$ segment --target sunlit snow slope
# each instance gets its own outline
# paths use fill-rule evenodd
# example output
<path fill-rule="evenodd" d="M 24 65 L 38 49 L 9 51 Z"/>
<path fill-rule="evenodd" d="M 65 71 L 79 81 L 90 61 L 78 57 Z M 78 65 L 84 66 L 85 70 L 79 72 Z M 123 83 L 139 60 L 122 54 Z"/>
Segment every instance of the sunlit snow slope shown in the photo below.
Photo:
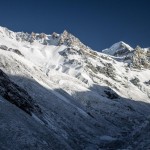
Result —
<path fill-rule="evenodd" d="M 149 124 L 150 106 L 150 54 L 150 48 L 143 49 L 138 46 L 134 49 L 124 42 L 119 42 L 115 44 L 108 49 L 103 50 L 103 53 L 97 52 L 86 46 L 78 39 L 66 31 L 61 34 L 53 33 L 51 35 L 32 33 L 15 32 L 11 31 L 6 28 L 0 27 L 0 111 L 2 124 L 0 126 L 0 130 L 2 134 L 0 134 L 0 148 L 9 150 L 10 144 L 13 150 L 28 149 L 93 149 L 124 149 L 130 147 L 131 149 L 142 148 L 146 145 L 150 149 L 150 142 L 141 143 L 140 146 L 135 143 L 143 138 L 147 138 L 149 133 L 143 136 L 148 129 Z"/>

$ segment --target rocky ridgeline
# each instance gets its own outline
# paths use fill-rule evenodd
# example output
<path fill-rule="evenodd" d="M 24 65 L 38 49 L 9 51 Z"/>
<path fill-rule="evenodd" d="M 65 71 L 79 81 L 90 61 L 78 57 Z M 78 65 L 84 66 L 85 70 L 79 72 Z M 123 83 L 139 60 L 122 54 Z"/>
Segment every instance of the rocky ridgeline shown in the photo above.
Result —
<path fill-rule="evenodd" d="M 16 35 L 16 40 L 19 41 L 26 41 L 32 43 L 37 40 L 38 42 L 39 40 L 39 43 L 46 45 L 48 44 L 46 38 L 46 34 L 42 33 L 41 34 L 37 34 L 33 32 L 31 34 L 22 32 L 18 33 Z"/>
<path fill-rule="evenodd" d="M 65 30 L 62 34 L 58 34 L 55 32 L 54 32 L 50 35 L 48 35 L 44 33 L 37 33 L 31 32 L 33 33 L 18 32 L 14 32 L 9 30 L 9 29 L 1 27 L 1 34 L 4 36 L 8 36 L 9 38 L 17 40 L 19 42 L 29 42 L 31 44 L 35 42 L 37 42 L 44 45 L 56 45 L 54 46 L 66 45 L 67 47 L 76 51 L 77 50 L 84 54 L 84 55 L 93 57 L 94 58 L 98 56 L 97 52 L 93 51 L 92 49 L 85 45 L 77 38 L 73 35 Z"/>
<path fill-rule="evenodd" d="M 32 43 L 35 41 L 37 41 L 42 44 L 45 45 L 65 45 L 69 47 L 76 48 L 76 49 L 89 50 L 87 51 L 92 50 L 87 46 L 86 46 L 77 38 L 65 30 L 62 34 L 58 34 L 55 32 L 52 33 L 52 35 L 47 35 L 44 33 L 37 34 L 37 33 L 32 32 L 31 34 L 22 32 L 17 33 L 16 36 L 16 40 L 19 41 L 26 41 Z"/>

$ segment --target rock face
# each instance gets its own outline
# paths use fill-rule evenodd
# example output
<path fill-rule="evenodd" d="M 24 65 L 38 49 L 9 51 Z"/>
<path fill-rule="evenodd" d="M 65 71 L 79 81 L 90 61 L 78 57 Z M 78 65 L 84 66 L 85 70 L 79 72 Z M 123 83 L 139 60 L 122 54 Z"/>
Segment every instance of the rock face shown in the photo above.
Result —
<path fill-rule="evenodd" d="M 77 38 L 66 31 L 61 34 L 54 33 L 50 35 L 35 33 L 30 34 L 21 32 L 16 33 L 5 28 L 0 27 L 0 117 L 1 121 L 0 128 L 0 148 L 4 150 L 10 149 L 10 147 L 15 150 L 24 150 L 28 149 L 35 150 L 63 149 L 72 150 L 85 150 L 90 149 L 94 150 L 101 149 L 150 149 L 149 133 L 150 117 L 150 88 L 149 84 L 150 78 L 150 70 L 148 66 L 149 62 L 149 48 L 144 49 L 139 47 L 134 49 L 123 42 L 116 43 L 107 51 L 110 55 L 94 51 L 85 45 Z"/>
<path fill-rule="evenodd" d="M 71 34 L 69 33 L 65 30 L 60 36 L 60 38 L 59 45 L 63 45 L 62 44 L 66 45 L 70 47 L 74 47 L 74 46 L 79 48 L 80 49 L 88 49 L 90 48 L 84 45 L 84 44 L 80 42 L 80 40 Z"/>
<path fill-rule="evenodd" d="M 136 76 L 133 80 L 132 78 L 131 81 L 135 86 L 138 86 L 140 81 Z"/>
<path fill-rule="evenodd" d="M 139 69 L 143 68 L 147 68 L 150 69 L 150 63 L 148 55 L 148 51 L 146 51 L 140 47 L 138 45 L 135 49 L 135 50 L 132 57 L 132 61 L 131 62 L 134 68 L 139 68 Z"/>
<path fill-rule="evenodd" d="M 15 105 L 24 111 L 31 115 L 33 113 L 42 113 L 40 108 L 29 95 L 26 91 L 21 88 L 14 83 L 10 81 L 7 75 L 0 69 L 0 95 L 11 103 Z"/>
<path fill-rule="evenodd" d="M 0 48 L 4 50 L 7 50 L 8 48 L 8 47 L 4 45 L 0 45 Z"/>
<path fill-rule="evenodd" d="M 10 51 L 15 53 L 21 56 L 23 56 L 21 52 L 17 49 L 9 48 L 8 47 L 4 45 L 0 45 L 0 49 L 3 50 Z"/>
<path fill-rule="evenodd" d="M 115 79 L 116 74 L 115 73 L 115 69 L 111 63 L 106 64 L 104 67 L 97 66 L 97 70 L 101 73 L 105 74 L 104 75 L 113 79 Z"/>

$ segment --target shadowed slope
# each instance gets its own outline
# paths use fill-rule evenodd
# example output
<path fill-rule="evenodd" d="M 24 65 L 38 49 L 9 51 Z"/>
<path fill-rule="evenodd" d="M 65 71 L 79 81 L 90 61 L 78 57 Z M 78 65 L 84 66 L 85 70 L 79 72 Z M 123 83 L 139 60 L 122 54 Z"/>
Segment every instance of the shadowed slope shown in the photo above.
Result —
<path fill-rule="evenodd" d="M 75 95 L 70 95 L 62 89 L 56 89 L 53 91 L 40 85 L 37 81 L 22 77 L 18 76 L 9 76 L 15 84 L 19 84 L 18 88 L 23 88 L 41 108 L 43 113 L 42 116 L 44 124 L 42 125 L 36 118 L 32 119 L 29 117 L 32 120 L 36 119 L 37 123 L 42 127 L 40 128 L 45 128 L 44 126 L 54 134 L 49 140 L 56 134 L 57 134 L 59 138 L 58 140 L 65 141 L 68 145 L 74 149 L 79 149 L 90 148 L 94 149 L 101 148 L 109 148 L 114 149 L 121 148 L 123 143 L 125 148 L 130 143 L 126 142 L 127 139 L 132 141 L 136 140 L 133 137 L 137 134 L 137 130 L 141 127 L 142 124 L 149 121 L 150 109 L 150 105 L 143 102 L 126 99 L 119 96 L 114 91 L 107 87 L 103 87 L 99 86 L 91 87 L 91 91 L 80 92 L 76 92 Z M 141 131 L 140 136 L 147 127 L 147 124 Z M 68 146 L 64 144 L 67 149 Z M 15 111 L 18 111 L 17 107 Z M 101 91 L 99 94 L 98 90 Z M 13 106 L 14 110 L 16 108 Z M 19 147 L 21 145 L 16 145 Z M 135 147 L 137 145 L 132 145 Z M 49 132 L 46 134 L 50 134 Z M 50 146 L 54 146 L 53 144 Z"/>

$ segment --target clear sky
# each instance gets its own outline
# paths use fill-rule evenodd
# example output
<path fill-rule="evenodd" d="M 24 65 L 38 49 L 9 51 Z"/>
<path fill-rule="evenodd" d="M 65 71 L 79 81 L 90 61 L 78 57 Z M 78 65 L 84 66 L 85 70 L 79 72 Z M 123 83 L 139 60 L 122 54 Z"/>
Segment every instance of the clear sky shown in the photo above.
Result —
<path fill-rule="evenodd" d="M 53 32 L 62 33 L 64 29 L 68 30 L 70 32 L 81 40 L 85 44 L 98 51 L 111 46 L 114 42 L 123 41 L 129 44 L 134 47 L 137 45 L 144 47 L 150 47 L 150 0 L 0 0 L 0 25 L 8 28 L 14 31 L 35 32 L 43 32 L 49 34 Z"/>

